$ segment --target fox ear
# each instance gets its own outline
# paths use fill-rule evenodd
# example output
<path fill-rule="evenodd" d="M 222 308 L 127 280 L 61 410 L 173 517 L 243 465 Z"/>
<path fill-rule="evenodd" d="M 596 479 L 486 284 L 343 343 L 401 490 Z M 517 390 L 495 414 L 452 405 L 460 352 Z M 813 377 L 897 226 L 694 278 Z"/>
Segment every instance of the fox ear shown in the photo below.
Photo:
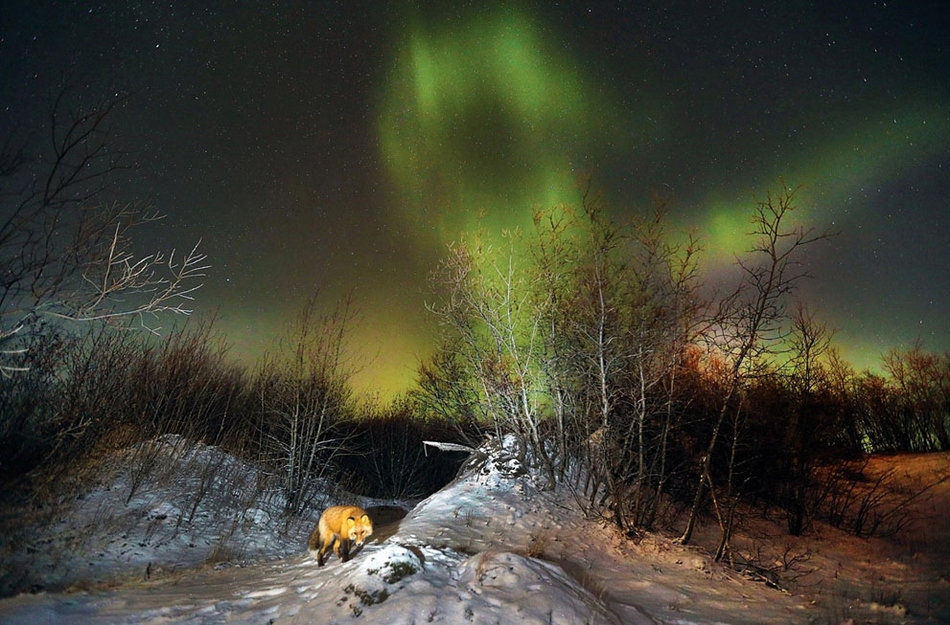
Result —
<path fill-rule="evenodd" d="M 356 524 L 356 520 L 352 517 L 348 517 L 346 521 L 348 528 L 352 529 Z"/>
<path fill-rule="evenodd" d="M 360 520 L 361 520 L 362 523 L 370 523 L 370 519 L 368 515 L 369 514 L 363 514 Z"/>

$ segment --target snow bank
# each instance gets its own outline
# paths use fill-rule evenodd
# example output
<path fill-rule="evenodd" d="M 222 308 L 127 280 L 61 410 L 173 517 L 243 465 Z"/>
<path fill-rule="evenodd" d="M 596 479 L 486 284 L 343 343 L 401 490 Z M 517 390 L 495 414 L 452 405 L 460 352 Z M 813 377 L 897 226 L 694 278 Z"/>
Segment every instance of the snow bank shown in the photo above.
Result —
<path fill-rule="evenodd" d="M 299 552 L 299 534 L 312 528 L 312 519 L 300 520 L 288 526 L 280 516 L 285 502 L 279 490 L 267 487 L 268 480 L 257 468 L 239 460 L 216 447 L 192 443 L 174 434 L 129 448 L 102 463 L 96 486 L 61 504 L 62 511 L 51 524 L 29 529 L 28 533 L 9 543 L 5 571 L 0 570 L 0 591 L 61 590 L 76 584 L 86 588 L 107 585 L 126 579 L 148 579 L 154 575 L 223 561 L 240 562 L 274 558 Z"/>
<path fill-rule="evenodd" d="M 0 622 L 93 625 L 101 623 L 529 623 L 689 623 L 774 624 L 842 621 L 855 612 L 849 605 L 833 603 L 821 609 L 717 565 L 702 550 L 682 546 L 651 534 L 635 545 L 609 527 L 582 517 L 567 491 L 540 488 L 505 445 L 485 450 L 454 482 L 416 506 L 404 519 L 380 523 L 371 539 L 348 563 L 333 558 L 322 568 L 305 552 L 313 518 L 288 531 L 280 522 L 281 499 L 261 488 L 255 498 L 244 497 L 237 486 L 255 478 L 254 470 L 215 449 L 165 440 L 179 467 L 162 480 L 138 483 L 133 490 L 129 470 L 119 471 L 73 505 L 51 532 L 25 542 L 33 551 L 21 564 L 33 576 L 74 580 L 74 593 L 23 594 L 0 601 Z M 872 612 L 879 622 L 914 622 L 914 612 L 889 602 Z M 122 586 L 102 588 L 94 580 L 124 578 Z M 212 464 L 220 471 L 199 470 Z"/>

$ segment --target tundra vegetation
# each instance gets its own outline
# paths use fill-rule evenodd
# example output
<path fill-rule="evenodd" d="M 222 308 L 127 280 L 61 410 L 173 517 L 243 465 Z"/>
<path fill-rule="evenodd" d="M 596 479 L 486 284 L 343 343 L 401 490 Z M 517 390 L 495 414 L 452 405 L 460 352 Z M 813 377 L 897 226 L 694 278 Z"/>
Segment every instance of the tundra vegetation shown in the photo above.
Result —
<path fill-rule="evenodd" d="M 158 331 L 154 320 L 168 314 L 186 316 L 207 264 L 195 245 L 186 253 L 136 254 L 135 227 L 160 217 L 141 205 L 117 203 L 108 198 L 108 178 L 123 166 L 122 156 L 108 151 L 105 120 L 122 99 L 70 111 L 65 90 L 51 112 L 52 153 L 32 158 L 7 140 L 0 158 L 0 473 L 7 497 L 30 499 L 38 509 L 75 491 L 100 470 L 99 461 L 117 450 L 139 450 L 131 460 L 143 482 L 161 474 L 144 442 L 169 434 L 220 447 L 259 466 L 270 482 L 247 487 L 281 489 L 288 518 L 303 515 L 327 503 L 313 499 L 329 479 L 363 495 L 411 500 L 432 492 L 451 479 L 459 465 L 457 454 L 425 450 L 425 439 L 476 446 L 488 437 L 515 436 L 522 463 L 549 484 L 569 485 L 577 505 L 633 538 L 652 530 L 672 531 L 689 544 L 698 518 L 713 519 L 721 531 L 716 557 L 731 562 L 730 537 L 745 515 L 756 512 L 781 515 L 791 535 L 803 534 L 819 519 L 860 536 L 896 532 L 903 526 L 911 494 L 889 492 L 887 475 L 868 481 L 862 471 L 870 453 L 950 450 L 950 354 L 931 354 L 921 345 L 883 355 L 883 373 L 857 372 L 836 351 L 833 334 L 798 295 L 805 253 L 831 236 L 796 221 L 796 190 L 781 187 L 750 209 L 748 253 L 735 259 L 732 286 L 704 284 L 701 238 L 669 231 L 663 200 L 630 222 L 618 222 L 593 192 L 586 193 L 580 206 L 537 209 L 533 229 L 493 238 L 472 234 L 450 248 L 432 276 L 431 312 L 440 324 L 437 350 L 419 366 L 416 387 L 387 404 L 355 395 L 350 382 L 359 364 L 347 358 L 348 331 L 360 316 L 349 300 L 327 304 L 316 292 L 262 362 L 254 369 L 233 363 L 211 319 Z"/>

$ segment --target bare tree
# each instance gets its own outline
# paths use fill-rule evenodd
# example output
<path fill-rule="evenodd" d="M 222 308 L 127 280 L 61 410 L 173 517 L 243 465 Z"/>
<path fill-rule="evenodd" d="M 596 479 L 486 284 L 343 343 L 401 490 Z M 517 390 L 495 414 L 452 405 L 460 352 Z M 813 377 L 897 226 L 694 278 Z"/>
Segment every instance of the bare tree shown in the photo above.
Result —
<path fill-rule="evenodd" d="M 894 350 L 889 351 L 884 357 L 884 367 L 891 377 L 898 391 L 903 412 L 907 415 L 908 423 L 907 432 L 911 449 L 923 451 L 950 451 L 950 353 L 938 354 L 926 352 L 919 342 L 904 353 Z"/>
<path fill-rule="evenodd" d="M 611 429 L 611 416 L 621 398 L 620 381 L 629 356 L 623 336 L 626 320 L 623 248 L 630 236 L 627 228 L 614 223 L 608 216 L 599 196 L 591 194 L 589 184 L 583 195 L 580 214 L 567 213 L 569 224 L 550 222 L 549 232 L 539 231 L 539 249 L 536 260 L 543 271 L 545 292 L 549 305 L 546 313 L 551 359 L 545 363 L 549 379 L 558 381 L 556 406 L 567 407 L 571 443 L 565 446 L 565 453 L 579 457 L 583 466 L 584 488 L 591 507 L 619 494 L 616 465 L 621 459 L 618 454 L 616 428 Z"/>
<path fill-rule="evenodd" d="M 690 541 L 701 505 L 708 492 L 712 497 L 714 510 L 721 528 L 721 538 L 716 557 L 721 558 L 727 551 L 734 523 L 734 515 L 739 486 L 736 482 L 736 453 L 742 437 L 742 392 L 745 382 L 754 376 L 769 356 L 779 350 L 788 332 L 786 325 L 786 298 L 807 273 L 801 266 L 799 257 L 805 247 L 828 237 L 830 233 L 816 233 L 813 229 L 787 223 L 794 208 L 795 190 L 784 188 L 778 196 L 768 195 L 766 199 L 758 204 L 753 215 L 751 260 L 736 259 L 743 278 L 736 290 L 722 300 L 712 328 L 716 331 L 711 337 L 717 349 L 729 363 L 729 371 L 707 446 L 700 462 L 698 483 L 681 542 L 685 544 Z M 714 482 L 712 464 L 724 426 L 729 426 L 731 438 L 727 456 L 725 483 L 720 490 Z M 716 494 L 723 496 L 728 507 L 723 509 Z"/>
<path fill-rule="evenodd" d="M 576 388 L 576 381 L 569 366 L 572 349 L 569 343 L 569 321 L 560 314 L 571 295 L 570 277 L 576 267 L 578 250 L 572 235 L 577 224 L 576 215 L 569 207 L 561 206 L 553 210 L 535 209 L 533 218 L 536 240 L 531 247 L 533 295 L 534 306 L 544 312 L 539 327 L 546 348 L 540 356 L 539 365 L 545 376 L 555 425 L 553 447 L 555 456 L 561 460 L 557 477 L 562 480 L 570 466 L 570 460 L 578 456 L 591 433 L 591 428 L 584 418 L 585 410 Z"/>
<path fill-rule="evenodd" d="M 439 420 L 451 425 L 458 437 L 472 447 L 476 447 L 482 440 L 482 425 L 479 421 L 479 397 L 473 384 L 459 345 L 457 337 L 453 337 L 453 341 L 440 345 L 432 355 L 420 364 L 418 369 L 416 387 L 408 393 L 417 415 L 427 420 Z"/>
<path fill-rule="evenodd" d="M 677 403 L 681 383 L 679 377 L 690 347 L 697 339 L 702 327 L 702 315 L 707 303 L 699 293 L 698 264 L 699 242 L 693 234 L 688 233 L 682 244 L 674 244 L 669 241 L 663 226 L 666 209 L 666 202 L 657 198 L 653 219 L 640 227 L 638 237 L 643 253 L 641 264 L 649 277 L 645 285 L 653 300 L 649 324 L 639 324 L 649 331 L 637 341 L 640 346 L 645 344 L 644 338 L 649 337 L 652 348 L 649 359 L 638 358 L 636 368 L 638 384 L 630 387 L 637 389 L 637 405 L 643 418 L 638 422 L 638 437 L 640 448 L 649 452 L 639 454 L 637 471 L 639 490 L 636 500 L 634 520 L 639 528 L 652 528 L 669 476 L 669 440 L 679 425 L 679 407 Z M 647 443 L 645 434 L 648 408 L 650 412 L 652 439 Z M 647 406 L 651 396 L 656 396 L 655 406 Z"/>
<path fill-rule="evenodd" d="M 18 369 L 17 356 L 25 348 L 23 337 L 35 330 L 41 319 L 69 322 L 135 323 L 154 332 L 153 318 L 162 313 L 189 315 L 189 304 L 208 266 L 196 245 L 183 254 L 175 251 L 138 254 L 133 237 L 135 229 L 163 217 L 145 204 L 115 202 L 106 199 L 111 177 L 127 167 L 125 153 L 110 150 L 107 121 L 116 108 L 124 104 L 128 97 L 118 96 L 86 108 L 73 108 L 70 103 L 71 90 L 63 88 L 53 100 L 48 120 L 49 147 L 32 157 L 25 147 L 18 147 L 13 133 L 5 139 L 0 157 L 0 358 L 0 372 L 7 376 Z"/>
<path fill-rule="evenodd" d="M 338 426 L 352 413 L 350 380 L 356 371 L 347 350 L 347 332 L 354 315 L 349 297 L 341 300 L 333 310 L 324 314 L 319 313 L 317 296 L 312 296 L 290 326 L 276 354 L 264 359 L 258 378 L 257 391 L 261 407 L 261 430 L 264 436 L 264 446 L 279 467 L 288 513 L 297 514 L 310 504 L 315 478 L 328 475 L 336 456 L 347 451 Z"/>
<path fill-rule="evenodd" d="M 696 289 L 696 241 L 689 235 L 681 246 L 671 243 L 664 226 L 666 203 L 656 198 L 652 213 L 641 219 L 616 223 L 598 197 L 588 191 L 584 193 L 581 214 L 571 215 L 568 225 L 553 221 L 543 232 L 535 262 L 543 269 L 535 287 L 543 289 L 550 329 L 546 380 L 559 382 L 551 391 L 554 406 L 565 405 L 566 419 L 571 441 L 564 449 L 583 464 L 583 495 L 576 500 L 591 512 L 601 513 L 607 507 L 614 522 L 623 530 L 631 533 L 652 525 L 667 477 L 668 441 L 676 419 L 676 375 L 691 335 L 695 333 L 696 311 L 700 301 Z"/>
<path fill-rule="evenodd" d="M 430 306 L 449 332 L 459 338 L 459 352 L 478 387 L 481 415 L 499 435 L 514 433 L 521 446 L 522 460 L 528 461 L 544 471 L 548 480 L 555 480 L 555 469 L 545 441 L 542 424 L 546 416 L 547 385 L 541 368 L 545 346 L 542 324 L 546 314 L 532 300 L 526 271 L 517 267 L 514 252 L 496 257 L 480 245 L 456 245 L 433 277 L 445 295 L 442 301 Z"/>
<path fill-rule="evenodd" d="M 819 393 L 829 385 L 822 359 L 831 346 L 832 334 L 800 300 L 792 311 L 791 330 L 788 342 L 790 354 L 786 369 L 794 400 L 786 423 L 782 447 L 779 454 L 783 469 L 776 488 L 779 501 L 785 511 L 789 534 L 799 535 L 805 530 L 814 512 L 812 493 L 818 461 L 824 448 L 829 448 L 835 443 L 836 431 L 841 425 L 827 416 L 821 417 L 822 410 L 819 404 Z"/>

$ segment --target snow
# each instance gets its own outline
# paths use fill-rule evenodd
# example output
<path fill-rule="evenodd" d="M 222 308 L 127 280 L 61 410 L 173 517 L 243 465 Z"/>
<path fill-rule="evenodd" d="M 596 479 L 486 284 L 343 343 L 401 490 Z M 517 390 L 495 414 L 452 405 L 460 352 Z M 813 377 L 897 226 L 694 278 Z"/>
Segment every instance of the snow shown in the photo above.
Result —
<path fill-rule="evenodd" d="M 781 552 L 806 554 L 798 568 L 804 580 L 790 592 L 779 590 L 713 562 L 705 550 L 650 533 L 634 544 L 603 523 L 583 517 L 566 488 L 542 489 L 504 449 L 496 449 L 485 463 L 472 463 L 453 483 L 413 507 L 403 519 L 393 512 L 408 503 L 366 500 L 342 493 L 333 484 L 322 484 L 325 503 L 362 504 L 375 519 L 375 535 L 345 564 L 332 555 L 322 569 L 306 552 L 306 541 L 317 515 L 289 524 L 281 514 L 283 499 L 254 468 L 216 449 L 168 436 L 148 448 L 171 469 L 145 480 L 120 459 L 103 470 L 99 485 L 65 507 L 62 517 L 45 531 L 34 529 L 6 540 L 0 576 L 5 588 L 39 588 L 0 600 L 0 622 L 9 623 L 401 623 L 787 623 L 869 621 L 885 623 L 941 621 L 949 615 L 946 559 L 928 540 L 944 532 L 923 518 L 911 542 L 902 545 L 826 535 L 797 542 L 764 532 L 736 539 Z M 947 469 L 950 455 L 931 455 L 915 476 Z M 926 500 L 932 514 L 950 514 L 944 497 Z"/>

